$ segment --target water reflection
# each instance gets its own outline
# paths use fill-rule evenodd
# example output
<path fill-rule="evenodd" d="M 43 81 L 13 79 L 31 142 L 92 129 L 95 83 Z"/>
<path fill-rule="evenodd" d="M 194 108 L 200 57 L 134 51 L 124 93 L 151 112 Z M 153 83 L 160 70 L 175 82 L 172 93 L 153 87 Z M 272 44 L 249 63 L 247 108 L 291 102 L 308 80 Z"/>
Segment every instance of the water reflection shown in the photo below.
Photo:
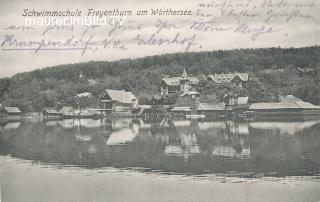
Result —
<path fill-rule="evenodd" d="M 314 175 L 320 173 L 320 137 L 318 132 L 320 128 L 320 119 L 305 120 L 300 118 L 280 120 L 222 120 L 198 121 L 182 120 L 178 121 L 166 119 L 156 122 L 147 122 L 140 119 L 128 119 L 99 120 L 89 119 L 72 119 L 45 121 L 36 121 L 26 120 L 22 122 L 11 122 L 2 124 L 0 128 L 0 154 L 5 155 L 9 154 L 15 157 L 48 163 L 57 163 L 67 165 L 84 166 L 88 168 L 114 167 L 121 168 L 139 167 L 148 170 L 159 170 L 163 172 L 189 174 L 209 174 L 226 173 L 249 177 L 272 176 Z"/>

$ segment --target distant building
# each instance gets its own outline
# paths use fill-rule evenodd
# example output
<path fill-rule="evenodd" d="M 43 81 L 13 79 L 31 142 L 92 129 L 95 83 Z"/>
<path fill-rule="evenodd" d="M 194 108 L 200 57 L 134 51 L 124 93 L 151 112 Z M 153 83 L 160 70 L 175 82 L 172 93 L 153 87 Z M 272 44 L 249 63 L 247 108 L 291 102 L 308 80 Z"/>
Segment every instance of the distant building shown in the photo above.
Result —
<path fill-rule="evenodd" d="M 58 111 L 62 114 L 65 115 L 74 114 L 74 110 L 73 107 L 69 106 L 65 106 L 63 107 Z"/>
<path fill-rule="evenodd" d="M 171 111 L 175 117 L 176 116 L 186 117 L 186 115 L 191 114 L 191 111 L 190 107 L 173 107 L 175 108 L 171 109 Z"/>
<path fill-rule="evenodd" d="M 87 83 L 91 86 L 95 86 L 97 83 L 98 82 L 93 79 L 86 78 L 80 70 L 78 77 L 78 81 L 86 82 Z"/>
<path fill-rule="evenodd" d="M 12 118 L 10 117 L 16 118 L 16 117 L 18 118 L 22 116 L 22 113 L 20 109 L 16 107 L 4 107 L 0 109 L 0 117 L 8 117 Z"/>
<path fill-rule="evenodd" d="M 246 146 L 241 145 L 241 147 L 239 148 L 235 148 L 231 146 L 224 146 L 220 145 L 215 147 L 214 147 L 212 151 L 213 158 L 231 158 L 242 159 L 246 159 L 251 157 L 250 152 L 250 148 Z"/>
<path fill-rule="evenodd" d="M 206 115 L 206 117 L 214 116 L 218 116 L 223 114 L 226 108 L 224 103 L 199 103 L 197 110 L 198 114 L 202 114 Z"/>
<path fill-rule="evenodd" d="M 278 114 L 285 115 L 291 115 L 312 114 L 320 114 L 320 106 L 318 106 L 311 104 L 312 103 L 302 101 L 302 100 L 291 95 L 289 95 L 284 98 L 283 98 L 281 102 L 260 103 L 256 103 L 252 104 L 249 108 L 250 111 L 255 112 L 256 115 L 280 115 Z"/>
<path fill-rule="evenodd" d="M 185 68 L 181 77 L 175 77 L 163 78 L 161 83 L 160 86 L 160 91 L 161 95 L 166 95 L 174 93 L 181 93 L 181 94 L 185 93 L 189 91 L 193 91 L 195 86 L 199 83 L 199 81 L 197 77 L 189 77 L 187 74 Z"/>
<path fill-rule="evenodd" d="M 45 108 L 43 111 L 43 116 L 47 116 L 54 117 L 52 116 L 57 117 L 63 115 L 61 114 L 63 113 L 59 112 L 56 110 L 52 108 Z"/>
<path fill-rule="evenodd" d="M 185 92 L 179 96 L 182 97 L 187 97 L 185 96 L 194 98 L 196 97 L 199 97 L 200 95 L 200 93 L 196 91 L 188 91 L 186 92 Z"/>
<path fill-rule="evenodd" d="M 103 109 L 106 109 L 106 111 L 113 112 L 130 112 L 130 111 L 135 104 L 137 100 L 137 98 L 131 93 L 133 92 L 128 92 L 116 90 L 105 89 L 101 94 L 99 97 L 100 105 Z"/>
<path fill-rule="evenodd" d="M 86 97 L 92 97 L 92 94 L 87 92 L 82 93 L 78 94 L 75 96 L 79 98 Z"/>
<path fill-rule="evenodd" d="M 236 106 L 247 105 L 248 103 L 248 101 L 249 97 L 247 96 L 241 96 L 243 97 L 237 96 L 226 96 L 225 99 L 225 104 L 228 106 Z"/>
<path fill-rule="evenodd" d="M 208 76 L 208 80 L 214 81 L 216 83 L 232 83 L 240 87 L 241 88 L 243 87 L 243 83 L 247 82 L 249 77 L 247 73 L 229 73 L 227 74 L 218 74 L 210 75 Z"/>

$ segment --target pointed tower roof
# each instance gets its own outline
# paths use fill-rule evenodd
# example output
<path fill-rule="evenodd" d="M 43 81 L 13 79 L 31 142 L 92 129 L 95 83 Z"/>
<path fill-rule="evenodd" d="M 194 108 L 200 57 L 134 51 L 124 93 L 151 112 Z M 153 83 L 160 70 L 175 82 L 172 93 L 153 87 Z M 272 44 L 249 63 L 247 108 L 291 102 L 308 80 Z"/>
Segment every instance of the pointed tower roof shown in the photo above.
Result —
<path fill-rule="evenodd" d="M 186 71 L 185 68 L 184 68 L 182 76 L 182 78 L 187 78 L 188 76 Z"/>
<path fill-rule="evenodd" d="M 79 74 L 78 78 L 80 79 L 84 78 L 83 73 L 82 75 L 82 71 L 80 71 Z"/>

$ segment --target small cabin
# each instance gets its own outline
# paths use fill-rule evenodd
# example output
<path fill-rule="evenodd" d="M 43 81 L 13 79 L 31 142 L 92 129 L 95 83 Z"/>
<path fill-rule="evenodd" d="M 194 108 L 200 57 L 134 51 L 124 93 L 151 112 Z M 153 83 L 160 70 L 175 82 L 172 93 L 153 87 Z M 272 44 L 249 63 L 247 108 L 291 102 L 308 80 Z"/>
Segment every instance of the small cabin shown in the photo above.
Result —
<path fill-rule="evenodd" d="M 22 115 L 22 111 L 17 107 L 3 107 L 0 111 L 0 116 L 20 116 Z"/>
<path fill-rule="evenodd" d="M 47 108 L 43 110 L 43 116 L 57 117 L 62 116 L 62 113 L 57 111 L 57 110 L 49 108 Z"/>

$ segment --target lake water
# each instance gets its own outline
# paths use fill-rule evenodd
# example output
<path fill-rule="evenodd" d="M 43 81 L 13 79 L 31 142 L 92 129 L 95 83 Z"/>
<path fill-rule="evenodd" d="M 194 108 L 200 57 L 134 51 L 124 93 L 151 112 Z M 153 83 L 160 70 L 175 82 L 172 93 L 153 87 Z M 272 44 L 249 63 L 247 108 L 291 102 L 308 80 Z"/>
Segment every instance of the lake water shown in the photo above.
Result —
<path fill-rule="evenodd" d="M 83 202 L 122 201 L 268 201 L 306 201 L 315 202 L 320 200 L 320 118 L 294 118 L 284 119 L 276 118 L 245 120 L 238 120 L 227 119 L 194 121 L 165 119 L 157 121 L 149 121 L 138 119 L 72 119 L 43 121 L 28 119 L 21 122 L 9 122 L 1 124 L 0 133 L 1 202 L 21 201 L 78 201 Z"/>

